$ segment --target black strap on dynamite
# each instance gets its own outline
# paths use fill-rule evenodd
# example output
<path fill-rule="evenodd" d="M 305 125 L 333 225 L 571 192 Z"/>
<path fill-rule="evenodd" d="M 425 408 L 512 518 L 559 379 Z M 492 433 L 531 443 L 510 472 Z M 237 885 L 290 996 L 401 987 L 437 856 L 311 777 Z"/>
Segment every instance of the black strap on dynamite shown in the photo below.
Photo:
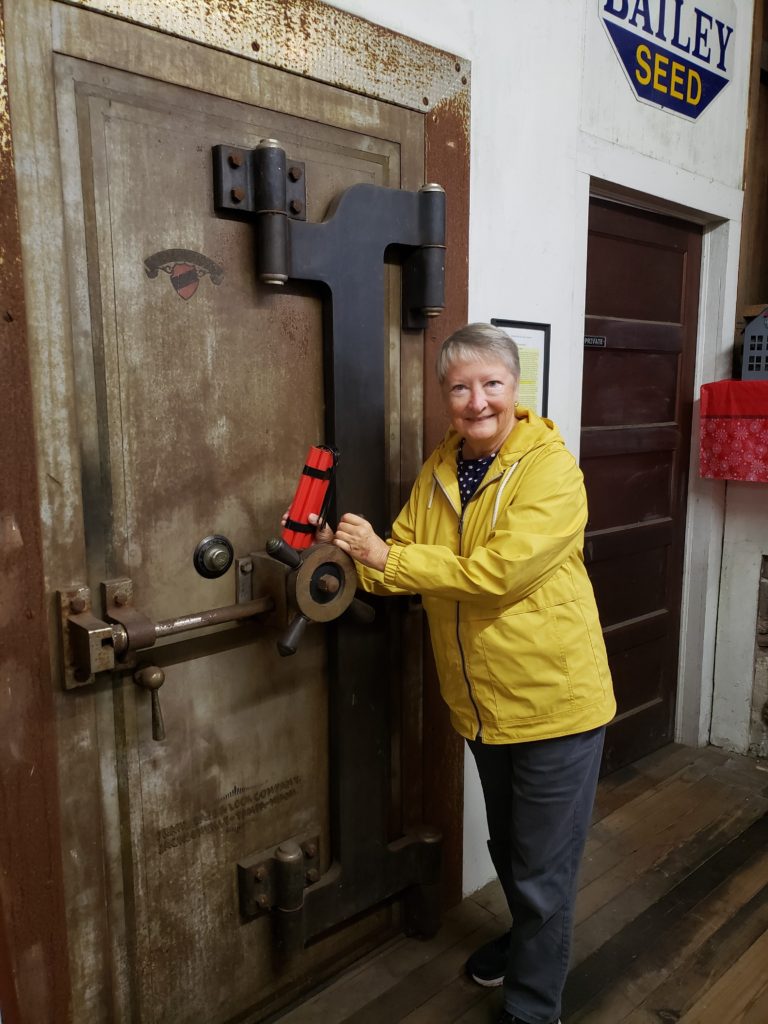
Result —
<path fill-rule="evenodd" d="M 293 531 L 305 534 L 312 534 L 320 527 L 308 523 L 306 524 L 297 522 L 289 517 L 285 522 L 284 527 Z"/>
<path fill-rule="evenodd" d="M 336 467 L 336 463 L 335 463 L 327 469 L 323 470 L 305 464 L 302 471 L 303 474 L 317 479 L 331 480 L 333 476 Z"/>
<path fill-rule="evenodd" d="M 325 471 L 320 471 L 326 474 L 329 481 L 329 485 L 321 508 L 318 517 L 318 522 L 316 529 L 322 529 L 326 523 L 327 516 L 334 493 L 335 481 L 335 475 L 339 461 L 339 452 L 336 447 L 322 445 L 321 447 L 329 451 L 333 457 L 333 462 L 331 467 Z"/>

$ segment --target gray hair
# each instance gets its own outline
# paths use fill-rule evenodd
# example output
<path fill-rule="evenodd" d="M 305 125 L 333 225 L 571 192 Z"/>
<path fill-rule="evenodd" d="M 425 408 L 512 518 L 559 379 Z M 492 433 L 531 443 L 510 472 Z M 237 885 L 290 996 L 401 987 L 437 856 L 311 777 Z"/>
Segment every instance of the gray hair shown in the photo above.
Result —
<path fill-rule="evenodd" d="M 458 361 L 486 360 L 493 357 L 500 359 L 518 381 L 520 376 L 520 365 L 518 347 L 514 340 L 503 330 L 487 323 L 471 323 L 459 329 L 444 341 L 437 356 L 436 370 L 439 383 L 442 384 L 451 364 Z"/>

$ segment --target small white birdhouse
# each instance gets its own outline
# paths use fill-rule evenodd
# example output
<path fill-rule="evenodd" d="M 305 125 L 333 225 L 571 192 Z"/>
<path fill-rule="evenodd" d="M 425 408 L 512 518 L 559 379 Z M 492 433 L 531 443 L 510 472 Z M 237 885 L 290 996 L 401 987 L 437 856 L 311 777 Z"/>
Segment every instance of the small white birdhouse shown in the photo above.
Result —
<path fill-rule="evenodd" d="M 743 353 L 741 375 L 741 380 L 768 380 L 768 307 L 765 307 L 747 323 L 744 332 Z"/>

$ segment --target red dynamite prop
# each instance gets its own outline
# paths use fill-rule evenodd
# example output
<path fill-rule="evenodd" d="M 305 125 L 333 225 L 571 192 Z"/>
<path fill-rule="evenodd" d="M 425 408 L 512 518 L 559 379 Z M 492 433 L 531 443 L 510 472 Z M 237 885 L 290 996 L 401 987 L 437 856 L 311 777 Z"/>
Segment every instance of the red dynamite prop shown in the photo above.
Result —
<path fill-rule="evenodd" d="M 324 518 L 327 507 L 330 486 L 338 459 L 335 450 L 325 446 L 312 446 L 309 450 L 304 468 L 289 510 L 288 518 L 282 532 L 282 539 L 295 549 L 300 550 L 310 547 L 318 524 L 309 524 L 309 515 L 314 514 Z"/>

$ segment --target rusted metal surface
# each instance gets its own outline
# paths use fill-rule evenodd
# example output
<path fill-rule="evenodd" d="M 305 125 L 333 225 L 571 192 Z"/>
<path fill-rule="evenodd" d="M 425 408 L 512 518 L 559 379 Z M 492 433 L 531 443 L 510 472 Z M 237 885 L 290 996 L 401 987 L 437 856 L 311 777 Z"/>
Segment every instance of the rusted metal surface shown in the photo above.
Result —
<path fill-rule="evenodd" d="M 470 63 L 455 55 L 434 48 L 316 0 L 197 0 L 82 0 L 76 5 L 96 10 L 239 55 L 250 60 L 422 112 L 430 112 L 460 96 L 468 86 Z"/>
<path fill-rule="evenodd" d="M 426 117 L 426 171 L 428 178 L 445 183 L 447 210 L 446 216 L 447 234 L 446 278 L 445 282 L 446 306 L 444 313 L 429 325 L 425 338 L 425 431 L 424 442 L 425 452 L 429 452 L 441 439 L 446 428 L 446 420 L 434 370 L 436 355 L 443 340 L 467 321 L 469 195 L 469 95 L 466 91 L 441 104 Z"/>
<path fill-rule="evenodd" d="M 71 83 L 87 82 L 90 123 L 81 146 L 104 156 L 93 172 L 93 201 L 85 185 L 85 223 L 100 239 L 98 273 L 111 282 L 109 310 L 84 339 L 76 358 L 88 363 L 102 329 L 106 388 L 121 395 L 122 415 L 101 408 L 97 439 L 103 450 L 116 438 L 108 463 L 114 504 L 104 548 L 116 550 L 114 566 L 133 579 L 134 604 L 155 621 L 183 619 L 189 610 L 226 605 L 232 578 L 201 579 L 190 562 L 196 539 L 223 529 L 238 552 L 253 550 L 276 527 L 309 438 L 322 437 L 322 355 L 319 302 L 312 295 L 265 297 L 254 283 L 251 234 L 242 225 L 209 217 L 211 130 L 234 112 L 215 97 L 185 93 L 183 101 L 162 85 L 164 48 L 158 65 L 142 66 L 157 76 L 148 98 L 143 80 L 89 64 L 67 65 Z M 272 1000 L 283 979 L 273 977 L 265 936 L 244 944 L 231 917 L 231 867 L 240 852 L 295 832 L 294 818 L 311 815 L 323 828 L 328 817 L 325 742 L 327 703 L 322 636 L 308 636 L 297 667 L 278 662 L 272 637 L 255 636 L 250 646 L 180 664 L 161 662 L 158 649 L 149 656 L 167 675 L 160 696 L 167 739 L 161 744 L 148 742 L 155 730 L 147 697 L 129 681 L 113 694 L 120 726 L 114 757 L 100 769 L 128 794 L 123 821 L 106 800 L 112 849 L 117 846 L 116 824 L 131 830 L 133 845 L 122 861 L 134 903 L 125 910 L 127 936 L 135 942 L 135 1015 L 124 1001 L 121 1019 L 203 1020 L 213 1004 L 222 1020 L 261 1000 Z M 162 276 L 152 281 L 137 272 L 143 252 L 174 246 L 180 220 L 190 245 L 222 266 L 225 274 L 219 286 L 208 280 L 185 302 Z M 90 992 L 81 984 L 82 1020 L 110 1020 L 100 1006 L 88 1018 Z M 229 816 L 229 794 L 236 786 L 252 798 Z M 88 982 L 107 995 L 104 972 L 89 964 Z M 110 912 L 120 915 L 124 894 L 112 883 Z M 274 126 L 238 126 L 234 132 L 264 135 Z M 315 200 L 328 202 L 337 185 L 328 180 Z M 100 911 L 95 906 L 80 932 L 91 929 Z M 110 22 L 117 39 L 133 27 Z M 157 114 L 156 105 L 168 96 L 176 104 Z M 196 894 L 186 913 L 177 912 L 191 891 Z M 69 250 L 73 277 L 84 270 Z M 161 437 L 174 436 L 173 449 L 162 450 Z M 97 743 L 109 742 L 107 717 Z M 286 422 L 284 410 L 295 407 L 302 413 Z M 135 152 L 152 153 L 152 159 L 135 161 Z M 120 866 L 113 857 L 107 868 L 117 876 Z M 286 740 L 277 746 L 269 740 L 278 733 Z M 177 836 L 178 847 L 158 837 Z M 137 196 L 143 197 L 140 217 L 136 217 Z M 222 55 L 201 51 L 198 60 Z M 307 737 L 299 750 L 294 735 Z"/>
<path fill-rule="evenodd" d="M 431 376 L 431 350 L 448 330 L 466 320 L 467 117 L 467 69 L 444 54 L 435 56 L 435 51 L 319 4 L 264 4 L 161 3 L 160 1 L 100 5 L 99 2 L 69 5 L 68 15 L 106 24 L 105 34 L 113 31 L 115 36 L 140 32 L 136 27 L 84 14 L 86 8 L 102 11 L 208 45 L 208 52 L 198 50 L 204 57 L 228 62 L 224 75 L 204 75 L 198 70 L 205 62 L 200 60 L 162 64 L 160 74 L 148 74 L 149 80 L 162 81 L 165 73 L 175 75 L 175 85 L 199 89 L 206 94 L 221 90 L 222 94 L 236 96 L 230 78 L 238 84 L 245 73 L 254 77 L 251 63 L 229 60 L 223 53 L 214 53 L 213 49 L 228 50 L 254 61 L 262 61 L 262 45 L 249 53 L 239 49 L 226 34 L 236 26 L 243 47 L 253 47 L 249 37 L 253 28 L 269 29 L 275 41 L 273 54 L 265 42 L 268 59 L 263 63 L 299 72 L 350 90 L 389 100 L 401 106 L 431 112 L 428 116 L 428 160 L 432 162 L 423 178 L 445 184 L 448 194 L 451 221 L 458 214 L 461 226 L 450 226 L 448 244 L 456 250 L 449 256 L 448 312 L 437 321 L 434 338 L 430 334 L 427 378 Z M 72 853 L 69 840 L 84 835 L 84 810 L 98 806 L 101 796 L 95 781 L 89 789 L 86 774 L 96 780 L 100 771 L 97 756 L 102 757 L 101 771 L 114 753 L 122 756 L 129 744 L 129 738 L 148 733 L 144 701 L 134 705 L 132 683 L 124 691 L 115 691 L 114 717 L 108 711 L 100 714 L 103 720 L 94 725 L 89 718 L 90 695 L 77 696 L 79 717 L 68 715 L 61 728 L 62 741 L 66 746 L 66 757 L 62 757 L 62 771 L 68 773 L 63 787 L 68 833 L 65 850 L 72 860 L 68 863 L 69 892 L 77 895 L 70 903 L 73 943 L 76 942 L 80 954 L 73 972 L 73 986 L 80 994 L 80 1020 L 109 1020 L 110 1004 L 128 1008 L 130 979 L 124 978 L 119 965 L 112 980 L 105 966 L 112 952 L 119 957 L 125 948 L 122 939 L 130 939 L 131 926 L 121 919 L 119 909 L 112 920 L 114 934 L 110 938 L 102 928 L 100 909 L 109 899 L 117 906 L 125 883 L 132 889 L 131 895 L 137 899 L 137 931 L 142 936 L 150 933 L 143 907 L 164 906 L 162 925 L 167 925 L 170 937 L 167 956 L 155 957 L 142 946 L 137 952 L 137 975 L 148 976 L 150 965 L 156 974 L 157 990 L 165 994 L 177 980 L 162 974 L 178 960 L 189 976 L 181 980 L 190 985 L 197 980 L 194 958 L 189 956 L 189 949 L 215 938 L 220 946 L 220 936 L 214 936 L 211 922 L 218 919 L 216 914 L 194 916 L 199 931 L 173 934 L 170 906 L 180 905 L 181 900 L 174 899 L 175 876 L 164 863 L 178 855 L 183 861 L 183 843 L 199 843 L 204 835 L 197 823 L 197 807 L 181 807 L 174 818 L 173 808 L 168 809 L 167 779 L 161 770 L 156 749 L 142 746 L 144 760 L 138 765 L 128 760 L 130 775 L 122 780 L 131 807 L 143 806 L 148 821 L 147 830 L 154 828 L 159 836 L 159 848 L 150 850 L 149 870 L 141 856 L 123 870 L 116 856 L 114 864 L 108 865 L 104 884 L 100 880 L 99 850 L 84 844 Z M 133 519 L 124 525 L 119 522 L 118 536 L 139 532 L 135 519 L 145 515 L 147 541 L 143 553 L 141 549 L 126 548 L 125 563 L 142 561 L 142 592 L 149 592 L 158 562 L 166 556 L 162 537 L 156 542 L 150 529 L 157 509 L 162 509 L 168 537 L 175 537 L 185 524 L 170 520 L 168 509 L 195 510 L 202 512 L 202 506 L 211 496 L 201 494 L 200 475 L 203 474 L 217 498 L 225 494 L 221 458 L 213 458 L 203 466 L 189 459 L 194 472 L 183 473 L 180 468 L 173 473 L 151 477 L 152 466 L 148 463 L 149 487 L 135 488 L 130 495 Z M 433 685 L 430 687 L 424 762 L 430 775 L 425 809 L 432 821 L 445 833 L 448 844 L 448 901 L 455 901 L 461 890 L 461 794 L 463 782 L 461 744 L 453 736 Z M 203 666 L 195 670 L 196 699 L 190 697 L 183 686 L 174 685 L 173 673 L 181 683 L 178 665 L 166 665 L 170 686 L 162 692 L 170 722 L 168 747 L 179 752 L 179 764 L 189 753 L 189 736 L 182 736 L 172 727 L 174 718 L 178 721 L 191 722 L 194 742 L 205 743 L 212 753 L 217 753 L 217 734 L 211 724 L 220 719 L 222 698 L 231 693 L 231 679 L 226 688 L 211 686 Z M 270 346 L 277 352 L 290 350 L 296 360 L 314 359 L 319 349 L 314 310 L 306 308 L 310 304 L 300 295 L 281 319 L 266 324 L 267 330 L 250 331 L 250 336 L 258 338 L 260 355 L 270 366 L 278 362 Z M 41 46 L 26 58 L 33 69 L 39 69 L 40 95 L 34 94 L 35 105 L 30 102 L 28 115 L 24 114 L 33 130 L 29 131 L 30 138 L 43 140 L 38 147 L 30 144 L 25 151 L 30 166 L 29 155 L 37 158 L 37 167 L 58 168 L 58 154 L 44 149 L 46 141 L 56 137 L 49 126 L 50 112 L 45 105 L 45 97 L 53 94 L 53 83 L 47 77 L 51 49 Z M 60 586 L 81 577 L 73 570 L 81 559 L 78 538 L 69 527 L 61 529 L 62 516 L 57 509 L 49 515 L 49 545 L 58 560 L 57 582 Z M 202 897 L 198 893 L 205 893 L 208 901 L 212 892 L 219 899 L 217 886 L 220 878 L 214 869 L 216 860 L 230 862 L 227 844 L 232 837 L 214 832 L 204 834 L 208 854 L 205 863 L 206 877 L 194 878 L 194 885 L 184 884 L 184 900 L 192 890 L 196 894 L 192 912 L 200 911 Z M 164 309 L 168 304 L 176 320 L 217 302 L 215 282 L 206 280 L 193 302 L 179 302 L 188 298 L 176 287 L 176 296 L 170 290 L 165 293 L 165 275 L 147 286 L 154 287 L 158 295 L 147 292 L 147 302 L 154 302 Z M 129 405 L 130 421 L 126 428 L 131 436 L 141 424 L 144 431 L 154 429 L 152 415 L 145 415 L 145 396 L 160 390 L 173 409 L 175 395 L 163 373 L 148 376 L 148 387 L 135 389 L 134 401 Z M 110 69 L 124 67 L 141 75 L 138 58 L 141 48 L 126 47 L 116 64 L 111 59 L 99 59 L 89 41 L 82 52 L 56 46 L 57 52 L 83 57 L 93 67 L 100 64 L 96 86 L 101 88 L 101 76 L 114 80 L 116 89 L 120 83 Z M 305 772 L 281 773 L 279 765 L 274 766 L 278 796 L 290 806 L 298 802 L 299 791 L 309 787 L 318 772 L 310 765 Z M 317 119 L 327 116 L 335 118 L 342 127 L 361 127 L 365 119 L 352 100 L 339 93 L 334 95 L 333 108 L 316 115 Z M 247 294 L 249 278 L 239 279 L 239 250 L 231 239 L 223 239 L 219 247 L 229 267 L 227 281 Z M 87 292 L 82 276 L 75 297 L 81 300 L 74 303 L 75 337 L 88 343 L 90 324 L 87 318 Z M 148 605 L 156 615 L 176 615 L 181 610 L 175 606 L 175 588 L 160 589 Z M 439 74 L 451 76 L 451 84 L 438 103 L 434 98 L 440 96 L 440 88 L 423 88 L 430 60 L 437 60 Z M 272 702 L 280 700 L 294 677 L 276 665 L 271 675 L 269 697 Z M 56 461 L 45 463 L 53 466 L 54 485 L 74 497 L 70 517 L 66 520 L 79 523 L 80 509 L 77 503 L 77 488 L 70 486 L 72 475 L 64 465 L 67 487 L 61 489 Z M 339 39 L 332 43 L 346 54 L 343 60 L 325 60 L 331 41 L 309 27 L 335 24 Z M 47 333 L 36 325 L 40 351 L 48 355 L 50 337 L 56 336 L 59 323 L 69 323 L 65 308 L 61 316 L 50 315 L 50 324 L 56 329 Z M 266 453 L 262 468 L 263 479 L 277 480 L 276 488 L 292 483 L 292 472 L 287 483 L 282 479 L 280 466 L 273 462 L 271 448 Z M 200 802 L 205 814 L 220 798 L 213 792 L 214 779 L 201 779 Z M 254 789 L 253 802 L 245 809 L 249 811 L 244 827 L 254 828 L 257 815 L 263 813 L 262 789 Z M 409 188 L 418 187 L 419 182 L 405 175 L 397 182 L 398 164 L 394 158 L 383 154 L 390 162 L 392 178 L 381 183 Z M 215 364 L 211 368 L 204 388 L 198 389 L 203 403 L 210 402 L 215 382 L 223 378 Z M 108 111 L 100 106 L 97 87 L 82 102 L 90 105 L 92 119 L 107 117 Z M 131 236 L 130 218 L 128 231 L 114 235 L 122 248 L 147 255 Z M 310 218 L 320 219 L 329 196 L 315 193 L 310 199 Z M 232 985 L 260 987 L 261 981 L 244 971 L 232 971 Z M 45 416 L 52 406 L 46 404 L 48 394 L 55 391 L 53 384 L 48 388 L 42 375 L 41 425 L 53 421 Z M 376 940 L 369 924 L 354 927 L 359 931 L 359 950 Z M 192 437 L 205 433 L 207 421 L 196 422 L 197 408 L 190 409 L 192 419 L 189 432 Z M 76 442 L 66 428 L 60 431 L 60 450 L 76 450 Z M 304 34 L 296 33 L 291 18 L 299 19 L 299 13 L 311 19 Z M 115 818 L 104 822 L 104 833 L 109 832 L 115 848 L 118 846 Z M 115 184 L 114 202 L 120 202 L 121 170 L 130 163 L 115 162 L 119 180 Z M 254 531 L 259 532 L 263 527 L 252 522 L 243 527 L 243 537 L 252 543 Z M 46 272 L 46 287 L 63 294 L 55 273 Z M 262 510 L 263 517 L 277 519 L 282 508 L 275 500 L 273 508 Z M 114 122 L 123 132 L 133 131 L 130 115 Z M 81 429 L 87 438 L 93 426 L 86 413 L 81 413 Z M 68 195 L 72 199 L 71 167 L 77 162 L 66 158 Z M 189 456 L 185 437 L 178 437 L 179 459 Z M 262 79 L 277 78 L 277 72 L 267 67 L 258 75 L 260 88 Z M 216 445 L 227 423 L 217 424 L 210 443 Z M 340 940 L 336 957 L 338 966 L 352 954 L 345 953 Z M 185 351 L 197 338 L 193 330 L 184 333 Z M 114 265 L 127 281 L 130 273 L 117 259 Z M 322 730 L 323 704 L 318 703 L 315 716 Z M 126 447 L 116 441 L 116 459 L 126 455 Z M 419 122 L 423 119 L 401 109 L 396 113 Z M 34 110 L 43 110 L 45 123 L 38 126 Z M 394 138 L 382 132 L 380 123 L 373 134 L 376 138 Z M 40 306 L 50 306 L 55 315 L 60 310 L 41 296 Z M 380 927 L 383 934 L 390 925 L 383 911 Z M 77 213 L 71 215 L 74 221 L 73 237 L 80 231 Z M 66 69 L 58 56 L 54 59 L 62 78 Z M 162 223 L 162 217 L 146 215 L 154 227 Z M 135 1000 L 137 1012 L 144 1010 L 143 994 Z M 251 789 L 261 781 L 258 777 L 244 779 Z M 363 36 L 354 37 L 350 24 L 356 23 Z M 178 193 L 177 181 L 167 190 L 168 197 Z M 395 109 L 382 104 L 381 119 Z M 280 108 L 270 104 L 268 96 L 263 105 L 271 112 Z M 56 1003 L 56 1020 L 67 1020 Z M 319 89 L 316 83 L 304 83 L 305 91 Z M 117 503 L 121 517 L 130 502 Z M 194 174 L 197 157 L 193 156 L 187 162 Z M 265 319 L 272 318 L 272 310 L 268 304 L 263 313 Z M 273 422 L 261 407 L 261 422 Z M 249 741 L 253 747 L 258 728 L 249 733 Z M 115 571 L 128 571 L 131 565 L 118 564 Z M 51 216 L 51 224 L 62 220 L 59 212 Z M 185 366 L 195 366 L 195 359 L 185 358 Z M 156 411 L 157 401 L 146 407 L 152 414 Z M 237 338 L 240 324 L 228 334 Z M 204 584 L 214 593 L 216 581 Z M 24 100 L 18 91 L 14 94 L 24 108 Z M 277 33 L 276 21 L 282 24 L 282 36 Z M 127 453 L 129 461 L 134 454 L 129 443 Z M 244 472 L 249 467 L 234 467 L 235 472 Z M 73 562 L 72 571 L 60 571 L 69 567 L 68 558 Z M 158 331 L 164 337 L 173 335 L 171 331 Z M 103 259 L 108 262 L 109 254 L 104 246 Z M 52 195 L 61 194 L 61 189 L 50 189 Z M 320 651 L 309 652 L 319 661 Z M 144 31 L 144 37 L 162 37 Z M 231 969 L 232 957 L 227 957 L 227 969 Z M 186 531 L 196 538 L 201 531 Z M 150 317 L 148 325 L 155 329 L 155 321 Z M 102 209 L 97 210 L 99 217 L 107 217 Z M 46 678 L 44 669 L 35 678 Z M 229 890 L 222 895 L 225 907 Z M 245 102 L 259 102 L 244 95 Z M 214 363 L 216 352 L 207 353 Z M 294 393 L 293 405 L 301 405 Z M 61 101 L 66 108 L 68 92 Z M 120 344 L 133 343 L 131 336 Z M 272 793 L 270 787 L 264 787 L 264 794 Z M 64 245 L 57 245 L 55 251 L 63 251 Z M 35 500 L 31 501 L 34 522 Z M 101 179 L 93 176 L 99 189 Z M 72 695 L 66 694 L 64 699 L 71 701 Z M 294 707 L 304 702 L 293 700 Z M 80 857 L 78 863 L 74 862 L 75 853 Z M 111 751 L 110 742 L 119 749 Z M 53 904 L 48 898 L 46 910 Z M 120 483 L 115 473 L 115 487 Z M 259 491 L 254 486 L 248 494 Z M 44 506 L 53 508 L 51 500 Z M 297 116 L 307 116 L 302 110 Z M 55 861 L 55 846 L 51 857 Z M 39 1013 L 37 1019 L 47 1019 Z M 175 47 L 184 45 L 173 41 Z M 160 180 L 165 172 L 158 172 Z M 344 64 L 347 59 L 353 67 Z M 406 78 L 410 83 L 403 87 Z"/>
<path fill-rule="evenodd" d="M 16 190 L 5 59 L 4 6 L 0 1 L 0 268 L 0 489 L 0 721 L 0 805 L 4 810 L 0 828 L 0 1001 L 4 1024 L 63 1021 L 67 1019 L 67 959 L 59 849 L 58 789 L 44 593 L 29 372 Z"/>
<path fill-rule="evenodd" d="M 466 83 L 463 91 L 437 105 L 426 117 L 426 175 L 428 180 L 441 182 L 446 189 L 447 207 L 446 307 L 444 313 L 428 327 L 425 336 L 424 380 L 425 392 L 424 450 L 428 453 L 440 440 L 446 427 L 445 416 L 434 370 L 436 354 L 444 338 L 467 322 L 469 195 L 469 91 Z M 450 726 L 447 709 L 440 695 L 428 639 L 425 643 L 423 763 L 425 767 L 424 800 L 430 819 L 443 834 L 442 898 L 446 907 L 458 903 L 462 896 L 464 755 L 463 742 Z"/>

